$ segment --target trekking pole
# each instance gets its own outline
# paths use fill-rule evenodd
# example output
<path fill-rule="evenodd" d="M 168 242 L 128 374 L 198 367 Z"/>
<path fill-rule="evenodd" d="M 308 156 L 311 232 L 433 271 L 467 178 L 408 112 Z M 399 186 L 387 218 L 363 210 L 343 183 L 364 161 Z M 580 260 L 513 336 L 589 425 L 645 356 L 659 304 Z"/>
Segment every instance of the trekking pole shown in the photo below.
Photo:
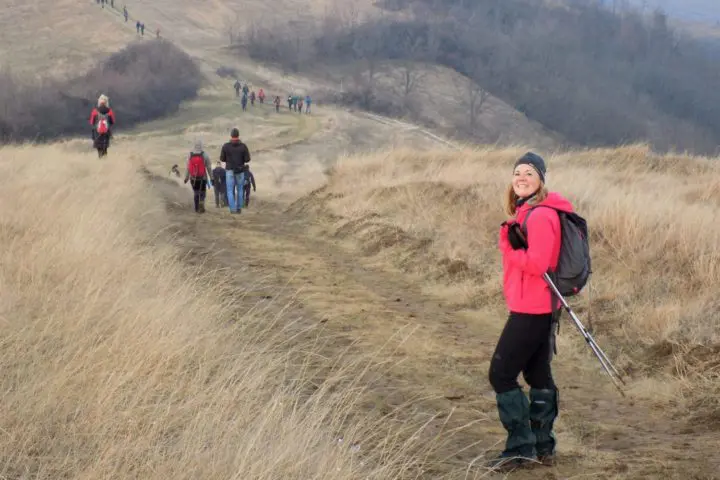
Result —
<path fill-rule="evenodd" d="M 544 278 L 553 291 L 556 297 L 559 298 L 563 306 L 573 320 L 577 328 L 600 362 L 605 371 L 611 379 L 613 383 L 618 389 L 624 398 L 625 394 L 618 381 L 625 385 L 626 383 L 619 372 L 612 363 L 604 352 L 596 342 L 593 337 L 584 327 L 582 323 L 559 291 L 550 277 L 548 273 L 544 273 Z"/>
<path fill-rule="evenodd" d="M 581 322 L 558 289 L 547 272 L 542 276 L 546 282 L 553 291 L 555 296 L 560 300 L 563 306 L 573 320 L 577 328 L 593 352 L 600 362 L 603 368 L 623 397 L 626 396 L 618 381 L 625 385 L 626 383 L 619 372 L 612 363 L 604 352 L 596 342 L 591 334 L 586 330 Z M 527 239 L 517 223 L 513 223 L 512 226 L 520 239 L 524 249 L 528 248 Z"/>

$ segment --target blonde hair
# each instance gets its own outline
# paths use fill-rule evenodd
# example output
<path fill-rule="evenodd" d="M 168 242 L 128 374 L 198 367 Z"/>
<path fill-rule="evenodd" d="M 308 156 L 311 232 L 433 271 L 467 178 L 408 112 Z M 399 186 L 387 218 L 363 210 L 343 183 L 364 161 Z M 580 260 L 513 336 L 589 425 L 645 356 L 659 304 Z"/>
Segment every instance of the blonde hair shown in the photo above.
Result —
<path fill-rule="evenodd" d="M 504 199 L 504 211 L 510 216 L 515 216 L 517 209 L 517 202 L 520 197 L 515 193 L 511 182 L 507 188 Z M 538 204 L 547 198 L 549 192 L 545 184 L 541 181 L 539 189 L 536 193 L 527 203 L 530 205 Z"/>
<path fill-rule="evenodd" d="M 97 105 L 98 107 L 104 104 L 109 107 L 109 100 L 107 96 L 103 94 L 101 94 L 98 99 Z"/>

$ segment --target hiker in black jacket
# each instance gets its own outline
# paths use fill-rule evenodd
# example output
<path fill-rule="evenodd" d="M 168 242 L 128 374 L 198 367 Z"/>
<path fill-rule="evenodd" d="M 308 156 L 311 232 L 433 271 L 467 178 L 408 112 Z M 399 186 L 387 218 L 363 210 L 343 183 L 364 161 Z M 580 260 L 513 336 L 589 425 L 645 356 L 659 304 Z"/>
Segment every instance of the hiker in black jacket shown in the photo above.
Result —
<path fill-rule="evenodd" d="M 250 196 L 250 191 L 252 185 L 252 191 L 256 191 L 256 186 L 254 177 L 253 173 L 249 170 L 249 166 L 245 164 L 245 181 L 243 191 L 244 204 L 246 208 L 249 206 Z"/>
<path fill-rule="evenodd" d="M 245 173 L 244 167 L 251 159 L 249 151 L 247 147 L 239 138 L 239 132 L 237 128 L 231 129 L 231 140 L 223 145 L 220 156 L 220 160 L 225 165 L 226 173 L 226 182 L 228 203 L 231 213 L 240 213 L 243 206 L 243 189 Z"/>
<path fill-rule="evenodd" d="M 227 200 L 226 171 L 222 166 L 221 162 L 217 161 L 217 166 L 213 169 L 212 174 L 216 205 L 216 208 L 228 206 Z"/>

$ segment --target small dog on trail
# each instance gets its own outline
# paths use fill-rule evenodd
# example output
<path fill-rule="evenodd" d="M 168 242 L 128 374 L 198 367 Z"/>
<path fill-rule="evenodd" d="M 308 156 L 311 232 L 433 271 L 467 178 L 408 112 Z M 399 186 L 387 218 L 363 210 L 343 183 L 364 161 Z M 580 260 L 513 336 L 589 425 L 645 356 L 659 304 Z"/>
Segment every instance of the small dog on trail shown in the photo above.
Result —
<path fill-rule="evenodd" d="M 176 164 L 171 167 L 170 174 L 174 174 L 176 177 L 180 177 L 181 175 L 179 168 L 177 164 Z"/>

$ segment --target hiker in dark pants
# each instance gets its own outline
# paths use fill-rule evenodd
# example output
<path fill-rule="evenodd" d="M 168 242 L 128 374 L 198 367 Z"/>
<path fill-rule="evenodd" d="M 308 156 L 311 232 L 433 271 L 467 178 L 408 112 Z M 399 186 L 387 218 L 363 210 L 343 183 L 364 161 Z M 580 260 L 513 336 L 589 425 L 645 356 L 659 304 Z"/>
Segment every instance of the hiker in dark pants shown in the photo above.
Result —
<path fill-rule="evenodd" d="M 250 200 L 250 191 L 251 185 L 254 192 L 256 190 L 256 186 L 254 176 L 250 170 L 248 165 L 246 163 L 245 168 L 245 174 L 243 192 L 244 203 L 246 208 L 249 206 Z"/>
<path fill-rule="evenodd" d="M 214 192 L 215 196 L 216 208 L 225 207 L 228 205 L 227 200 L 226 171 L 222 166 L 221 162 L 219 160 L 216 167 L 212 170 Z"/>
<path fill-rule="evenodd" d="M 193 190 L 194 208 L 196 213 L 204 213 L 205 209 L 204 204 L 206 196 L 206 189 L 211 185 L 210 172 L 210 159 L 203 149 L 203 145 L 201 140 L 196 140 L 194 148 L 188 157 L 186 168 L 186 175 L 183 183 L 191 182 L 191 186 Z"/>
<path fill-rule="evenodd" d="M 569 201 L 557 193 L 548 191 L 545 185 L 545 164 L 543 158 L 529 151 L 515 163 L 512 180 L 507 189 L 505 211 L 512 218 L 502 225 L 499 237 L 499 249 L 502 253 L 503 271 L 503 289 L 509 316 L 497 344 L 489 369 L 489 380 L 495 392 L 500 421 L 508 433 L 504 451 L 489 463 L 488 467 L 504 470 L 531 465 L 535 461 L 550 465 L 554 462 L 556 440 L 552 429 L 558 410 L 558 391 L 551 372 L 551 361 L 554 349 L 555 328 L 560 310 L 560 301 L 552 296 L 543 276 L 549 269 L 554 271 L 557 267 L 561 243 L 560 220 L 557 212 L 551 208 L 536 208 L 528 218 L 530 207 L 544 205 L 570 212 L 574 209 Z M 527 251 L 520 246 L 513 222 L 522 225 L 526 218 Z M 517 381 L 520 372 L 530 387 L 529 401 Z"/>
<path fill-rule="evenodd" d="M 129 16 L 128 11 L 126 7 L 125 5 L 123 8 L 123 13 L 126 24 L 128 22 L 128 18 Z"/>

